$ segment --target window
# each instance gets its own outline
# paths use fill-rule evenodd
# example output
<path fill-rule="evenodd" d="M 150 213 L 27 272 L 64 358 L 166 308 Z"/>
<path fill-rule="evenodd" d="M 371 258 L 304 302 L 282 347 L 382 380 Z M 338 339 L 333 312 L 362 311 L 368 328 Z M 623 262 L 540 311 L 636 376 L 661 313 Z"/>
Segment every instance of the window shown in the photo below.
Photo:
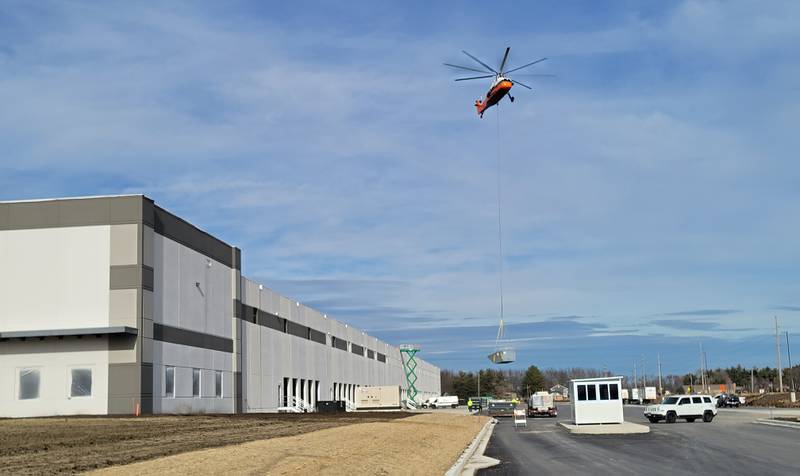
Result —
<path fill-rule="evenodd" d="M 378 353 L 377 354 L 377 360 L 380 362 L 386 363 L 386 357 L 384 354 Z"/>
<path fill-rule="evenodd" d="M 702 398 L 700 397 L 692 397 L 692 402 L 696 404 L 702 403 Z"/>
<path fill-rule="evenodd" d="M 332 336 L 332 346 L 338 349 L 347 351 L 347 341 L 342 339 L 338 338 Z"/>
<path fill-rule="evenodd" d="M 322 344 L 326 344 L 326 334 L 317 330 L 309 328 L 309 339 L 315 342 Z"/>
<path fill-rule="evenodd" d="M 28 368 L 24 369 L 21 369 L 19 375 L 19 392 L 18 397 L 20 400 L 35 399 L 39 398 L 40 377 L 40 373 L 39 369 L 33 369 Z"/>
<path fill-rule="evenodd" d="M 691 402 L 690 398 L 681 398 L 680 402 L 679 400 L 679 405 L 683 405 L 688 404 Z"/>
<path fill-rule="evenodd" d="M 374 359 L 375 357 L 375 352 L 373 350 L 369 350 L 368 348 L 367 353 L 367 357 L 370 359 Z"/>
<path fill-rule="evenodd" d="M 218 398 L 222 398 L 223 394 L 223 376 L 221 371 L 216 371 L 215 374 L 215 397 Z"/>
<path fill-rule="evenodd" d="M 90 397 L 92 394 L 92 369 L 81 368 L 79 369 L 71 369 L 71 376 L 70 397 Z"/>
<path fill-rule="evenodd" d="M 165 367 L 165 396 L 168 398 L 174 398 L 175 394 L 174 389 L 174 381 L 175 367 Z"/>
<path fill-rule="evenodd" d="M 587 400 L 586 389 L 586 385 L 579 385 L 577 386 L 578 394 L 578 399 L 579 401 L 583 401 Z"/>
<path fill-rule="evenodd" d="M 361 346 L 354 343 L 352 343 L 351 346 L 351 352 L 358 355 L 363 356 L 364 354 L 364 348 Z"/>
<path fill-rule="evenodd" d="M 192 397 L 200 397 L 200 369 L 193 369 L 192 374 Z"/>
<path fill-rule="evenodd" d="M 309 328 L 307 327 L 292 321 L 286 321 L 286 332 L 291 335 L 308 339 L 309 337 Z"/>
<path fill-rule="evenodd" d="M 587 386 L 587 400 L 597 400 L 597 392 L 596 385 L 592 384 L 588 385 Z"/>
<path fill-rule="evenodd" d="M 619 386 L 616 384 L 609 384 L 610 395 L 610 399 L 613 400 L 618 400 L 619 398 Z"/>
<path fill-rule="evenodd" d="M 609 398 L 609 388 L 608 390 L 609 385 L 607 384 L 600 384 L 599 387 L 600 400 L 608 400 Z"/>
<path fill-rule="evenodd" d="M 706 403 L 710 403 L 712 402 L 710 397 L 703 397 L 703 401 Z"/>

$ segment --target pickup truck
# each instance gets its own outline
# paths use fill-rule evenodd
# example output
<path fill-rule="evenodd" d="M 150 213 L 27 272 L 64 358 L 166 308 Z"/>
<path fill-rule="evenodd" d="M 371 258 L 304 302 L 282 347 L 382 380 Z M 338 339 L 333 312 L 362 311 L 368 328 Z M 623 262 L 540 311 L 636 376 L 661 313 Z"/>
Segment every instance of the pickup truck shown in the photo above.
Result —
<path fill-rule="evenodd" d="M 694 422 L 697 418 L 701 418 L 705 422 L 711 422 L 717 414 L 717 408 L 710 395 L 688 395 L 686 396 L 670 396 L 665 398 L 660 404 L 647 406 L 644 411 L 644 415 L 652 424 L 664 419 L 668 423 L 675 423 L 678 418 L 684 419 L 688 422 Z"/>
<path fill-rule="evenodd" d="M 509 416 L 513 416 L 514 409 L 517 408 L 515 404 L 509 401 L 499 400 L 490 400 L 488 403 L 488 415 L 492 417 Z"/>

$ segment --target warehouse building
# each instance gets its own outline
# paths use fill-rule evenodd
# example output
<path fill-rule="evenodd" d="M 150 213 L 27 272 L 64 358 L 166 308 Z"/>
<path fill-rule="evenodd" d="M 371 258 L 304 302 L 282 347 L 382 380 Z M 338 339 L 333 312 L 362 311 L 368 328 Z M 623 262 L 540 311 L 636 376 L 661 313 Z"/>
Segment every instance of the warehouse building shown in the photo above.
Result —
<path fill-rule="evenodd" d="M 0 202 L 0 417 L 15 417 L 78 414 L 219 413 L 262 412 L 313 407 L 317 400 L 353 400 L 358 386 L 400 385 L 404 393 L 407 386 L 400 349 L 279 294 L 241 275 L 241 251 L 181 219 L 140 195 Z M 417 401 L 440 394 L 440 369 L 417 358 Z"/>

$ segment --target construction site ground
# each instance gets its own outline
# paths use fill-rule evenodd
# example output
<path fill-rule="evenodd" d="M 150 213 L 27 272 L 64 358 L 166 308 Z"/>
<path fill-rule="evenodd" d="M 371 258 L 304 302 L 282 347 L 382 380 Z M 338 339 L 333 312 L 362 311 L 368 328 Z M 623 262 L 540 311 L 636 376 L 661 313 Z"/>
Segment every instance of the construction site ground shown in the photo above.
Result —
<path fill-rule="evenodd" d="M 448 413 L 373 412 L 336 414 L 270 414 L 214 416 L 169 416 L 126 418 L 83 417 L 0 420 L 0 474 L 46 474 L 73 473 L 105 468 L 113 472 L 134 473 L 208 474 L 249 472 L 286 474 L 300 471 L 304 473 L 349 474 L 442 474 L 449 468 L 485 423 L 485 418 Z"/>

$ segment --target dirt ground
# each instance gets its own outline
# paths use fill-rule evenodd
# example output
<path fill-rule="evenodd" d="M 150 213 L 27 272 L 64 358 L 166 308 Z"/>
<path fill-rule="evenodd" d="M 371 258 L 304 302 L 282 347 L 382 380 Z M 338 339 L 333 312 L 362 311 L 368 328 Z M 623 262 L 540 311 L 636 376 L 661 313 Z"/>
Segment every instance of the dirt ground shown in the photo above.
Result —
<path fill-rule="evenodd" d="M 276 414 L 209 416 L 168 416 L 129 418 L 72 417 L 66 418 L 0 419 L 0 474 L 42 474 L 75 473 L 116 465 L 125 464 L 206 448 L 233 445 L 250 441 L 297 435 L 324 429 L 369 422 L 387 422 L 408 417 L 410 413 L 396 412 L 281 415 Z"/>
<path fill-rule="evenodd" d="M 199 474 L 305 474 L 346 475 L 360 474 L 379 475 L 442 475 L 448 470 L 486 422 L 488 417 L 429 413 L 392 421 L 375 422 L 332 428 L 296 436 L 255 441 L 241 444 L 191 452 L 123 466 L 110 467 L 93 474 L 130 475 L 149 474 L 170 475 Z"/>

